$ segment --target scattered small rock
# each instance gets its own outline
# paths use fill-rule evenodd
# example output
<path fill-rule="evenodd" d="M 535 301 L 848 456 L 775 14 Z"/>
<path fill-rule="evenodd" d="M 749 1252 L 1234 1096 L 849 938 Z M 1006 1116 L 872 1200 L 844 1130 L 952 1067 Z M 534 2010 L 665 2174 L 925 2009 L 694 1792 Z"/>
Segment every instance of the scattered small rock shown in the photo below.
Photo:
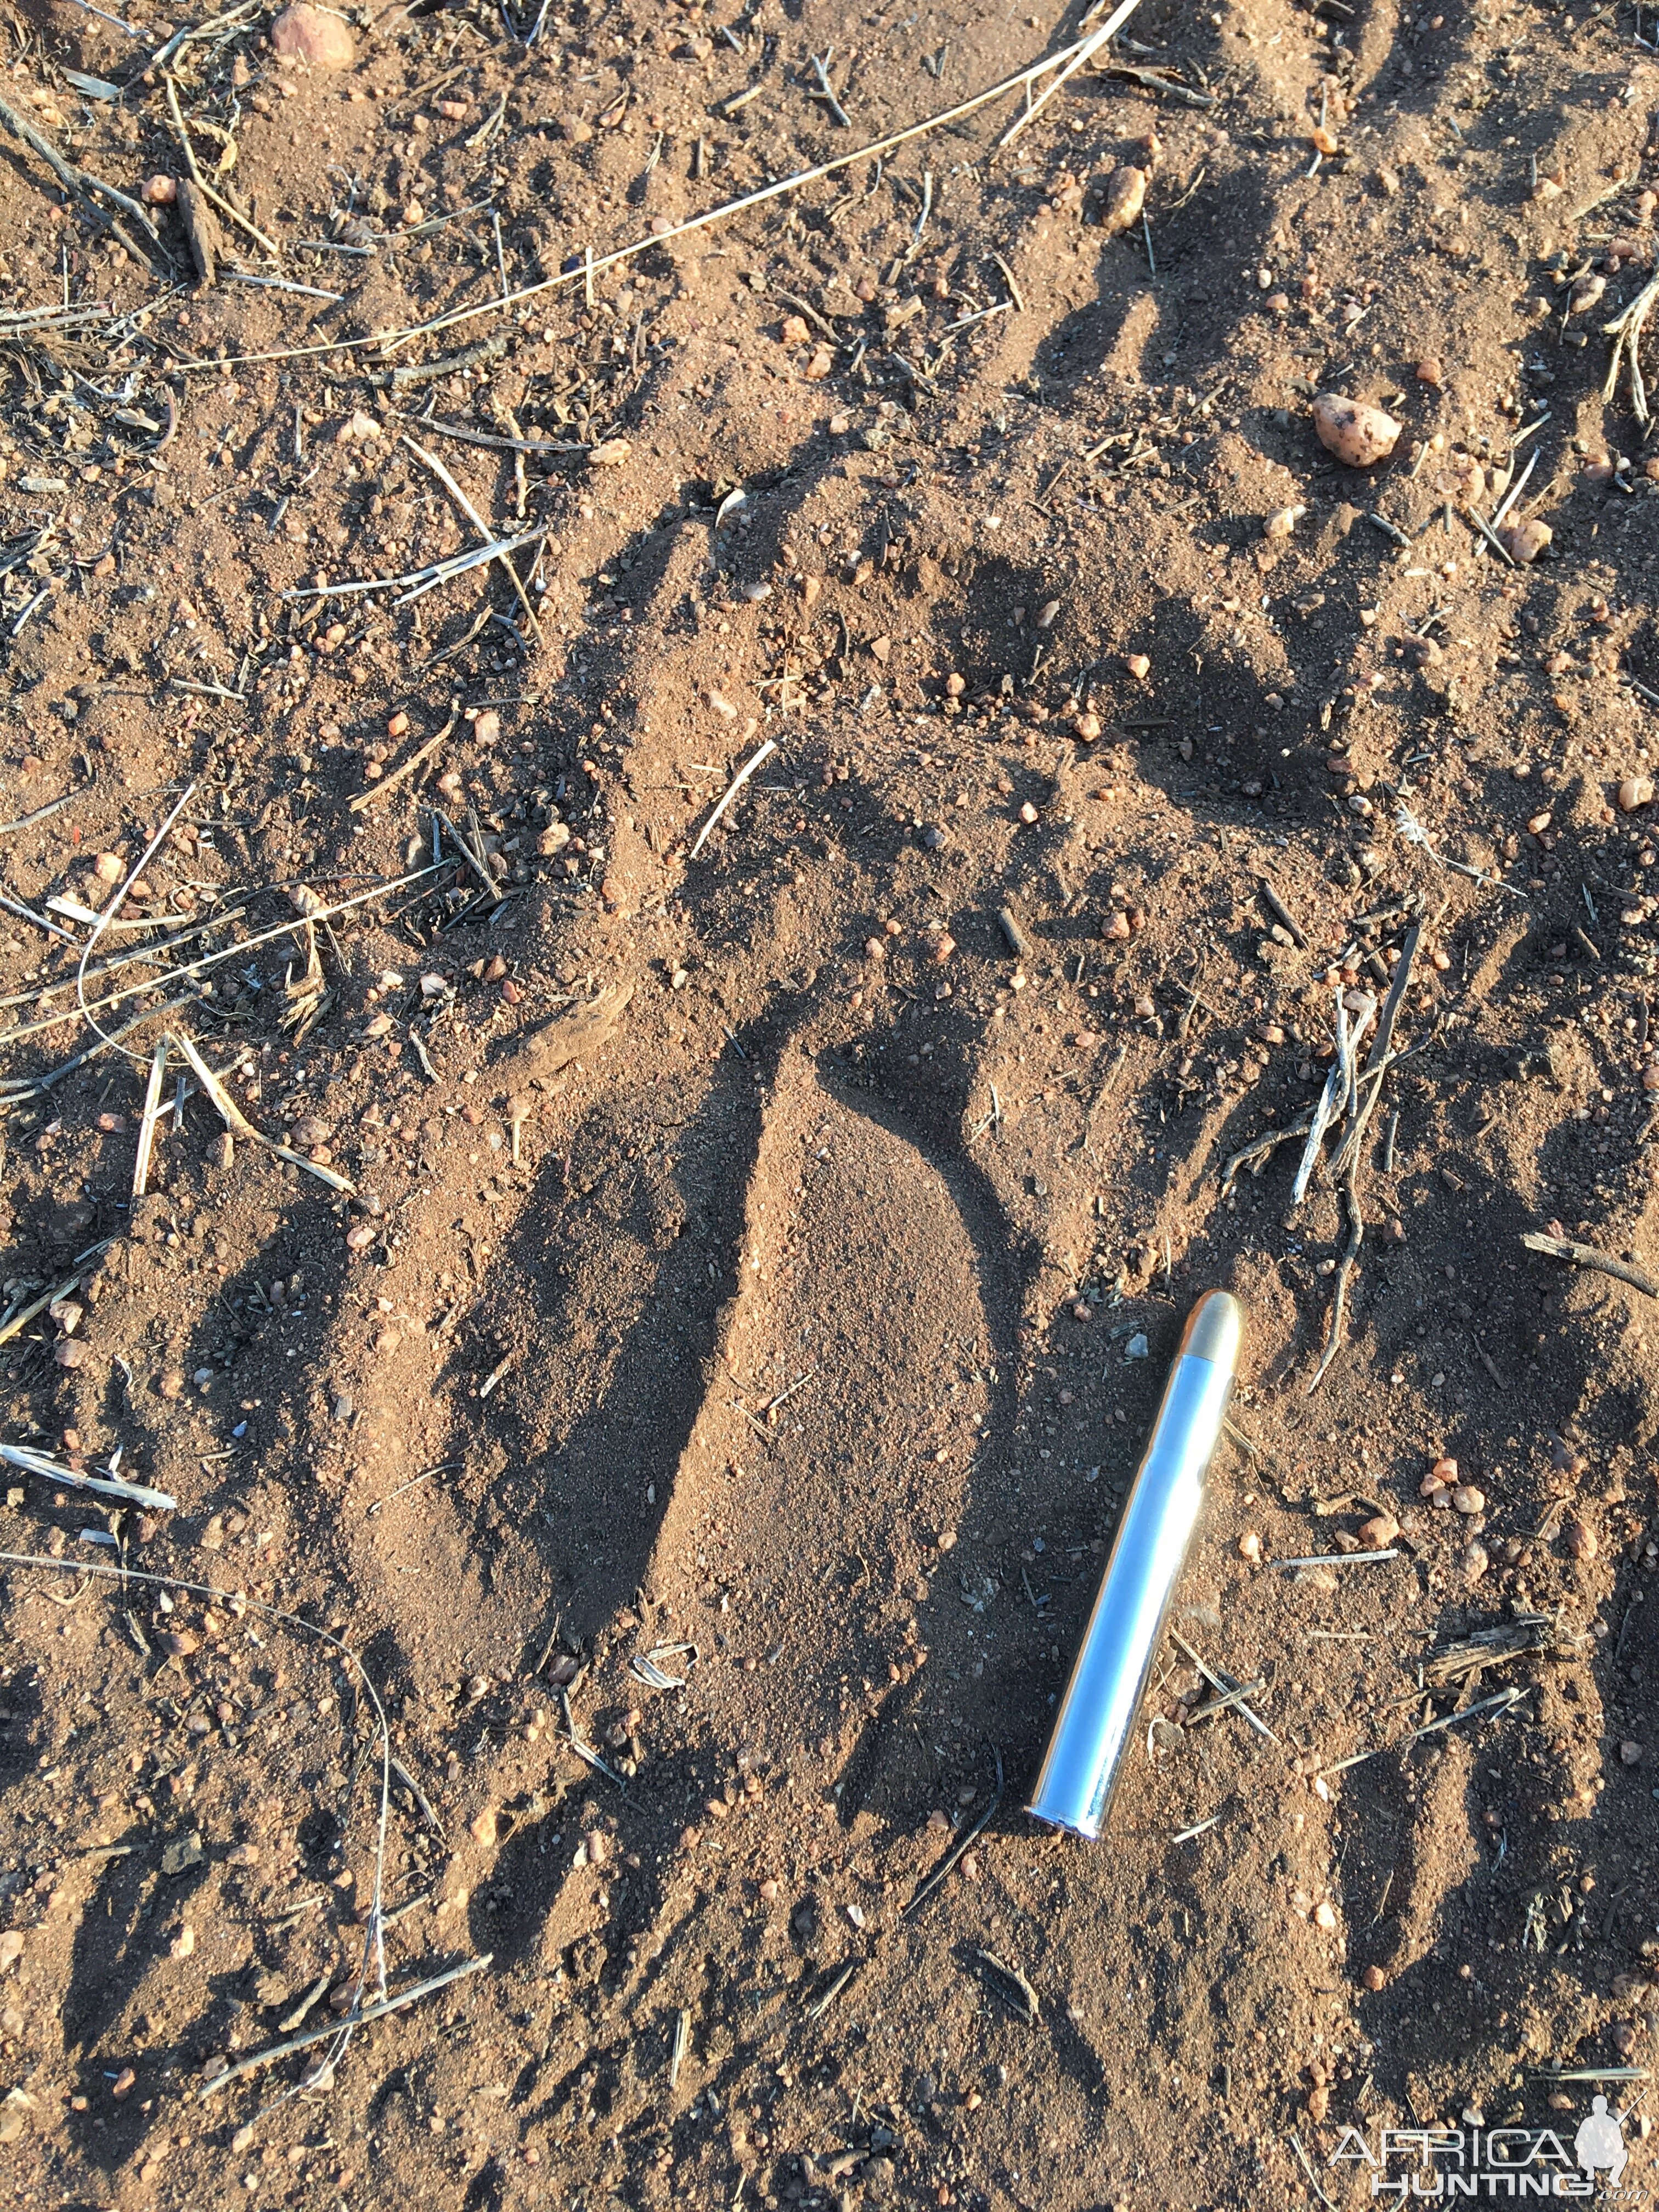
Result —
<path fill-rule="evenodd" d="M 164 1875 L 175 1878 L 203 1863 L 204 1855 L 199 1833 L 192 1833 L 175 1840 L 164 1847 L 161 1858 L 161 1868 Z"/>
<path fill-rule="evenodd" d="M 1563 1534 L 1567 1550 L 1574 1559 L 1586 1562 L 1594 1560 L 1599 1554 L 1599 1543 L 1593 1529 L 1583 1520 L 1571 1519 L 1565 1523 Z"/>
<path fill-rule="evenodd" d="M 1101 227 L 1112 235 L 1127 230 L 1141 217 L 1148 180 L 1146 171 L 1133 165 L 1121 165 L 1113 171 L 1107 183 L 1100 216 Z"/>
<path fill-rule="evenodd" d="M 350 70 L 356 60 L 356 43 L 344 20 L 332 13 L 306 3 L 306 0 L 297 0 L 279 13 L 270 25 L 269 38 L 273 52 L 302 60 L 313 68 L 333 71 Z"/>
<path fill-rule="evenodd" d="M 1533 517 L 1516 524 L 1501 526 L 1497 532 L 1498 538 L 1516 562 L 1528 565 L 1536 561 L 1553 538 L 1553 531 L 1541 520 Z"/>
<path fill-rule="evenodd" d="M 1371 467 L 1390 457 L 1400 434 L 1401 426 L 1381 409 L 1328 392 L 1315 398 L 1311 410 L 1316 433 L 1322 445 L 1346 465 L 1358 469 Z"/>

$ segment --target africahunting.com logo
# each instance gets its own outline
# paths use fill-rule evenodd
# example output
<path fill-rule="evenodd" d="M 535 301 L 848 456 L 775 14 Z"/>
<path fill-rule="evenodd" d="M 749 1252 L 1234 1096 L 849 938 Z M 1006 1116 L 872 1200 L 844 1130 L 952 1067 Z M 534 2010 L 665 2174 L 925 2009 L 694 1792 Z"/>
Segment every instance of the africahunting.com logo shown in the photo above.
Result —
<path fill-rule="evenodd" d="M 1568 2146 L 1555 2130 L 1512 2127 L 1447 2129 L 1384 2129 L 1370 2142 L 1352 2125 L 1345 2127 L 1327 2162 L 1331 2167 L 1358 2167 L 1368 2173 L 1371 2197 L 1449 2202 L 1464 2199 L 1583 2198 L 1593 2196 L 1601 2180 L 1608 2195 L 1619 2193 L 1630 2153 L 1622 2136 L 1625 2114 L 1609 2112 L 1606 2096 L 1597 2094 Z"/>

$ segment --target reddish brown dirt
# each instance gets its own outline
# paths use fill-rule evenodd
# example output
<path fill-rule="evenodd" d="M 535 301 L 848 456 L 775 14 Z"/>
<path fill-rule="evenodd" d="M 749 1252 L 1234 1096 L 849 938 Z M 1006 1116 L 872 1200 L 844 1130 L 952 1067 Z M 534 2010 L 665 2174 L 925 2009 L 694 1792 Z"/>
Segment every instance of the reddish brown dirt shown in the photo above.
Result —
<path fill-rule="evenodd" d="M 1641 1292 L 1522 1248 L 1550 1226 L 1653 1272 L 1654 844 L 1635 780 L 1653 773 L 1657 480 L 1601 326 L 1650 281 L 1658 70 L 1632 8 L 1143 3 L 1118 60 L 1174 73 L 1200 104 L 1090 71 L 1001 155 L 1002 107 L 605 273 L 385 350 L 376 336 L 472 307 L 965 96 L 1042 52 L 1052 27 L 959 7 L 552 9 L 531 48 L 486 9 L 357 9 L 349 71 L 279 63 L 253 11 L 172 59 L 204 173 L 283 257 L 220 220 L 216 283 L 195 284 L 176 208 L 151 267 L 8 137 L 0 179 L 9 305 L 105 308 L 3 343 L 4 817 L 70 803 L 0 840 L 7 897 L 103 899 L 93 855 L 137 861 L 181 796 L 147 910 L 209 921 L 189 958 L 422 867 L 442 808 L 441 867 L 319 928 L 319 997 L 295 931 L 126 1002 L 119 1020 L 182 1000 L 43 1091 L 26 1085 L 97 1042 L 74 1011 L 72 952 L 7 918 L 9 1308 L 77 1280 L 74 1333 L 42 1310 L 0 1347 L 7 1438 L 167 1488 L 179 1510 L 137 1517 L 16 1473 L 0 1529 L 7 1553 L 128 1566 L 195 1591 L 9 1565 L 4 1584 L 0 2140 L 18 2203 L 212 2205 L 1221 2207 L 1370 2199 L 1341 2130 L 1501 2123 L 1573 2136 L 1603 2069 L 1650 2065 L 1657 2023 L 1656 1338 Z M 1184 1723 L 1202 1686 L 1171 1644 L 1103 1845 L 1037 1833 L 1020 1809 L 1183 1314 L 1215 1283 L 1248 1305 L 1245 1370 L 1174 1626 L 1263 1716 Z M 18 0 L 3 97 L 83 167 L 128 191 L 180 163 L 153 55 L 172 26 Z M 1292 1146 L 1224 1192 L 1228 1157 L 1304 1109 L 1330 1060 L 1335 992 L 1386 981 L 1415 912 L 1421 940 L 1356 1193 L 1365 1226 L 1341 1349 L 1313 1396 L 1346 1220 L 1328 1179 L 1291 1212 Z M 380 1757 L 358 1666 L 390 1717 L 386 1975 L 393 1990 L 487 1953 L 488 1968 L 356 2036 L 328 2086 L 298 2087 L 322 2047 L 202 2100 L 216 2071 L 350 2002 L 374 1880 Z M 547 534 L 519 556 L 541 636 L 500 572 L 475 571 L 415 601 L 292 597 L 316 583 L 415 571 L 474 533 L 408 438 L 442 462 L 493 530 Z M 349 1180 L 340 1194 L 167 1089 L 149 1195 L 131 1200 L 149 1054 L 182 1024 L 258 1128 Z M 1393 410 L 1394 458 L 1356 474 L 1316 443 L 1308 404 L 1323 388 Z M 1519 507 L 1553 533 L 1535 565 L 1500 565 L 1466 519 L 1535 454 Z M 1632 2154 L 1626 2197 L 1652 2191 L 1641 2083 L 1605 2080 Z M 1401 1524 L 1395 1559 L 1286 1574 L 1273 1561 L 1355 1550 L 1377 1513 Z M 515 1056 L 597 1002 L 610 1011 L 562 1070 Z M 1491 1630 L 1520 1648 L 1448 1688 L 1432 1655 Z M 1106 234 L 1108 179 L 1147 167 L 1146 227 Z M 1481 1498 L 1466 1516 L 1419 1494 L 1443 1453 Z M 1405 1743 L 1407 1730 L 1515 1685 L 1521 1702 Z M 908 1917 L 915 1887 L 993 1800 L 957 1871 Z M 716 798 L 766 738 L 773 750 L 693 857 Z M 850 130 L 808 95 L 823 52 Z M 344 295 L 319 300 L 236 281 L 237 267 Z"/>

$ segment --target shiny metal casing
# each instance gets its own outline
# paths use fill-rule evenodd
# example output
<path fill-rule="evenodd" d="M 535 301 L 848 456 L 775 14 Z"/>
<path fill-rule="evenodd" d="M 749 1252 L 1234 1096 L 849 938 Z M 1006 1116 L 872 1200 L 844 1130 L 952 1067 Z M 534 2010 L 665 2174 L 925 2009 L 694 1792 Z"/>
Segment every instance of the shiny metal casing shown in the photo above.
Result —
<path fill-rule="evenodd" d="M 1154 1658 L 1164 1619 L 1202 1501 L 1203 1480 L 1214 1450 L 1235 1376 L 1242 1328 L 1242 1310 L 1230 1293 L 1212 1291 L 1199 1302 L 1189 1320 L 1142 1461 L 1129 1494 L 1029 1808 L 1034 1816 L 1092 1839 L 1101 1833 Z"/>

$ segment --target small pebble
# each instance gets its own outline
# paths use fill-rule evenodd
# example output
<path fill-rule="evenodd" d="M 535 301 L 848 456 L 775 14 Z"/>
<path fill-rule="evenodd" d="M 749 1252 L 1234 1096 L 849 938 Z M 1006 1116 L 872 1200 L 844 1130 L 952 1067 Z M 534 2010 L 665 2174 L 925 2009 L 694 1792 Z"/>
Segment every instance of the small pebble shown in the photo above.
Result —
<path fill-rule="evenodd" d="M 1372 1963 L 1362 1971 L 1361 1980 L 1365 1989 L 1374 1993 L 1380 1991 L 1387 1986 L 1388 1976 L 1381 1966 Z"/>
<path fill-rule="evenodd" d="M 1246 1531 L 1238 1540 L 1237 1548 L 1240 1557 L 1253 1563 L 1259 1562 L 1262 1554 L 1262 1547 L 1260 1534 L 1253 1531 Z"/>
<path fill-rule="evenodd" d="M 1553 539 L 1553 533 L 1548 526 L 1534 516 L 1516 525 L 1506 525 L 1499 527 L 1496 534 L 1514 561 L 1522 565 L 1534 562 Z"/>
<path fill-rule="evenodd" d="M 1459 1483 L 1453 1491 L 1451 1502 L 1456 1511 L 1464 1516 L 1474 1516 L 1484 1511 L 1486 1502 L 1485 1495 L 1476 1486 Z"/>
<path fill-rule="evenodd" d="M 1617 800 L 1620 811 L 1630 813 L 1650 803 L 1654 796 L 1655 787 L 1653 781 L 1644 774 L 1625 777 L 1618 786 Z"/>
<path fill-rule="evenodd" d="M 1358 469 L 1371 467 L 1390 457 L 1399 436 L 1401 426 L 1381 409 L 1329 393 L 1319 395 L 1313 402 L 1311 412 L 1316 433 L 1322 445 L 1346 465 Z"/>
<path fill-rule="evenodd" d="M 1125 164 L 1115 168 L 1107 182 L 1100 220 L 1102 228 L 1112 235 L 1127 231 L 1141 217 L 1148 180 L 1147 173 L 1136 166 Z"/>
<path fill-rule="evenodd" d="M 1599 1554 L 1599 1543 L 1592 1528 L 1582 1520 L 1571 1519 L 1564 1525 L 1563 1534 L 1567 1550 L 1573 1558 L 1584 1561 L 1594 1560 Z"/>
<path fill-rule="evenodd" d="M 271 22 L 268 35 L 272 52 L 301 59 L 313 68 L 333 71 L 349 70 L 356 62 L 356 43 L 344 20 L 331 11 L 300 1 L 283 9 Z"/>

